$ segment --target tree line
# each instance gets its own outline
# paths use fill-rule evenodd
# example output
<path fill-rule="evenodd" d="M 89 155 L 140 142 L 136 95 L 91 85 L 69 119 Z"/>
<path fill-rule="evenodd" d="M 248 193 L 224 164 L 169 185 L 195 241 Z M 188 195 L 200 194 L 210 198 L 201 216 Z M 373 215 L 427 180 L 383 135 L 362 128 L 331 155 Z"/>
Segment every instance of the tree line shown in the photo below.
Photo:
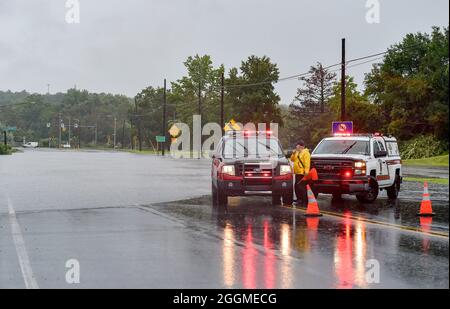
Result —
<path fill-rule="evenodd" d="M 192 123 L 192 114 L 201 114 L 203 122 L 220 122 L 222 75 L 224 76 L 224 106 L 225 120 L 234 119 L 243 123 L 251 122 L 264 123 L 276 122 L 280 124 L 280 138 L 285 147 L 289 147 L 298 139 L 304 139 L 310 147 L 314 147 L 319 140 L 330 133 L 331 121 L 339 119 L 340 109 L 341 85 L 334 72 L 317 63 L 300 79 L 296 97 L 282 105 L 273 85 L 281 79 L 278 67 L 267 55 L 260 57 L 253 55 L 242 61 L 240 66 L 226 71 L 224 65 L 214 66 L 210 55 L 197 55 L 188 57 L 184 63 L 186 75 L 169 84 L 166 90 L 167 106 L 167 128 L 174 122 Z M 351 76 L 346 77 L 347 118 L 353 121 L 357 132 L 381 132 L 392 134 L 402 141 L 408 141 L 424 136 L 440 143 L 440 151 L 448 150 L 448 77 L 449 73 L 448 28 L 434 27 L 431 33 L 408 34 L 402 41 L 390 47 L 384 56 L 365 76 L 363 91 L 358 87 Z M 117 144 L 121 147 L 136 147 L 139 131 L 145 148 L 153 148 L 154 136 L 163 134 L 162 129 L 164 89 L 160 86 L 149 86 L 141 91 L 133 98 L 120 95 L 90 93 L 86 90 L 70 89 L 65 93 L 42 95 L 7 91 L 0 94 L 0 123 L 17 127 L 16 138 L 24 136 L 29 140 L 44 140 L 50 137 L 56 138 L 59 133 L 60 114 L 65 125 L 78 123 L 78 127 L 71 127 L 71 142 L 86 146 L 95 145 L 111 146 L 115 127 Z M 68 142 L 68 126 L 63 133 L 64 140 Z"/>

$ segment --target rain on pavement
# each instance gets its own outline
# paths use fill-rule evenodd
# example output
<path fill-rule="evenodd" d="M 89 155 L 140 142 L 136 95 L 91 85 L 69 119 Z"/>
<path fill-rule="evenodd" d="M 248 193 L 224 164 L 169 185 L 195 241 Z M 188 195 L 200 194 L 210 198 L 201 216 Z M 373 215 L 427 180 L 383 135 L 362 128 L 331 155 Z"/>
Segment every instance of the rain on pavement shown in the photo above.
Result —
<path fill-rule="evenodd" d="M 328 196 L 320 196 L 318 200 L 324 216 L 319 218 L 304 218 L 303 210 L 286 207 L 272 207 L 268 198 L 231 198 L 229 207 L 212 207 L 210 196 L 210 160 L 182 160 L 116 152 L 30 150 L 0 159 L 0 288 L 24 288 L 23 272 L 11 228 L 10 207 L 14 209 L 22 232 L 30 267 L 39 288 L 321 288 L 448 288 L 448 186 L 429 184 L 436 217 L 429 219 L 416 218 L 423 188 L 421 183 L 404 182 L 398 202 L 389 201 L 383 193 L 374 205 L 359 205 L 354 197 L 344 196 L 342 200 L 333 200 Z M 70 285 L 65 282 L 66 262 L 69 258 L 80 261 L 81 281 L 79 285 Z M 380 283 L 367 281 L 366 275 L 374 260 L 380 264 Z"/>

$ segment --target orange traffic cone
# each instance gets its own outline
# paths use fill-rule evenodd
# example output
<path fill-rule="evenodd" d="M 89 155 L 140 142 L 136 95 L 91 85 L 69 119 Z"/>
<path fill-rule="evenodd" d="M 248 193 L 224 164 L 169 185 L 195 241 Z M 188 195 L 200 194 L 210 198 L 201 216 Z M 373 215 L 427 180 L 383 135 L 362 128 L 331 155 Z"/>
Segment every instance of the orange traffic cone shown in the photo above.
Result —
<path fill-rule="evenodd" d="M 318 217 L 323 215 L 320 212 L 318 205 L 318 203 L 309 185 L 307 185 L 308 205 L 307 204 L 306 216 L 309 217 Z"/>
<path fill-rule="evenodd" d="M 421 203 L 420 212 L 416 215 L 426 217 L 434 216 L 435 214 L 432 210 L 432 203 L 430 199 L 430 195 L 428 189 L 428 184 L 426 181 L 424 184 L 424 189 L 423 198 Z"/>

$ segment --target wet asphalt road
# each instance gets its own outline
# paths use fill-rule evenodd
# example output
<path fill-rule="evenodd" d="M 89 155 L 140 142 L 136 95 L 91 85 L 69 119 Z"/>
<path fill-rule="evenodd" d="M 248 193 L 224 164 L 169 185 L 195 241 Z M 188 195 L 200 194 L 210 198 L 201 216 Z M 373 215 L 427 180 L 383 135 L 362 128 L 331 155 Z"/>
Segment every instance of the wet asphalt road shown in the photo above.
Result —
<path fill-rule="evenodd" d="M 400 200 L 390 203 L 383 193 L 375 205 L 359 205 L 354 197 L 344 196 L 343 200 L 333 201 L 327 196 L 320 196 L 319 204 L 325 215 L 317 220 L 303 217 L 303 210 L 284 207 L 272 207 L 267 198 L 232 198 L 227 208 L 212 208 L 210 198 L 209 162 L 201 160 L 177 160 L 124 153 L 35 151 L 31 150 L 11 156 L 0 156 L 0 288 L 24 288 L 26 279 L 31 277 L 38 288 L 367 288 L 449 288 L 448 249 L 448 186 L 429 184 L 436 216 L 431 220 L 419 220 L 416 215 L 422 192 L 421 183 L 404 183 Z M 66 262 L 76 258 L 80 264 L 81 284 L 66 284 Z M 365 275 L 373 266 L 379 263 L 380 283 L 369 283 Z"/>

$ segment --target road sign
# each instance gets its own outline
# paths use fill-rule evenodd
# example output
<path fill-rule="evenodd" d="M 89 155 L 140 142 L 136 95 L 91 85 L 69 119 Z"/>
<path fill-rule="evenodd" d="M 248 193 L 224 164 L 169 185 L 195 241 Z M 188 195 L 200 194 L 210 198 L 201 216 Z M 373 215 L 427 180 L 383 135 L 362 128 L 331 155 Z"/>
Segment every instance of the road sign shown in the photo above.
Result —
<path fill-rule="evenodd" d="M 16 132 L 17 130 L 17 128 L 15 127 L 7 127 L 6 130 L 8 132 Z"/>
<path fill-rule="evenodd" d="M 164 136 L 156 136 L 156 142 L 161 143 L 165 143 L 166 141 L 166 137 Z"/>
<path fill-rule="evenodd" d="M 332 134 L 336 135 L 343 134 L 347 135 L 352 134 L 353 134 L 353 122 L 351 121 L 344 121 L 342 122 L 333 122 L 332 125 Z"/>
<path fill-rule="evenodd" d="M 175 125 L 173 125 L 168 132 L 169 132 L 169 133 L 172 137 L 176 137 L 180 134 L 181 130 Z"/>
<path fill-rule="evenodd" d="M 224 126 L 224 130 L 225 132 L 232 131 L 241 131 L 242 128 L 238 125 L 234 119 L 232 119 Z"/>

